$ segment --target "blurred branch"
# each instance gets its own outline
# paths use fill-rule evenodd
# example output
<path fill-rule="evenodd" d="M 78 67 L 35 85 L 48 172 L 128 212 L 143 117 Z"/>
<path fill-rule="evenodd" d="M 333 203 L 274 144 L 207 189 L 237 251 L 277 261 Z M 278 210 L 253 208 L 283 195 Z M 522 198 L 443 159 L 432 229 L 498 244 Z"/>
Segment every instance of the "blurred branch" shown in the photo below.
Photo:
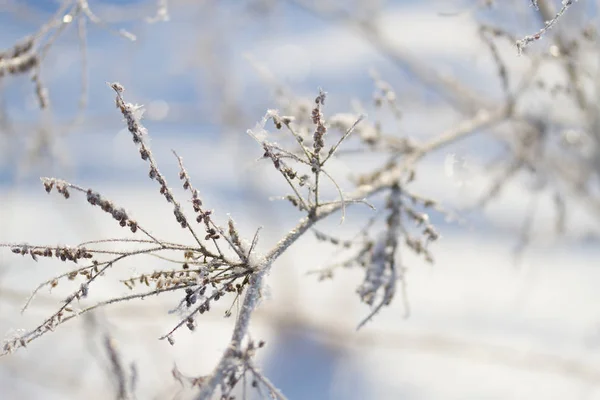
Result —
<path fill-rule="evenodd" d="M 574 92 L 577 103 L 582 110 L 586 110 L 587 104 L 585 93 L 582 86 L 580 74 L 578 70 L 574 59 L 576 50 L 568 44 L 559 29 L 555 31 L 554 36 L 559 50 L 559 54 L 565 59 L 565 67 Z M 550 0 L 539 0 L 538 3 L 540 18 L 546 29 L 550 28 L 567 9 L 569 6 L 573 4 L 574 0 L 568 0 L 562 1 L 562 8 L 558 13 Z M 551 21 L 551 24 L 546 21 Z"/>
<path fill-rule="evenodd" d="M 438 93 L 451 106 L 465 113 L 472 113 L 481 108 L 490 108 L 492 104 L 451 75 L 441 73 L 428 63 L 418 59 L 405 50 L 384 37 L 379 28 L 376 21 L 358 19 L 344 10 L 327 8 L 320 2 L 316 2 L 304 0 L 286 0 L 291 3 L 317 17 L 325 20 L 349 25 L 373 46 L 373 48 L 399 68 L 418 80 L 429 89 Z"/>

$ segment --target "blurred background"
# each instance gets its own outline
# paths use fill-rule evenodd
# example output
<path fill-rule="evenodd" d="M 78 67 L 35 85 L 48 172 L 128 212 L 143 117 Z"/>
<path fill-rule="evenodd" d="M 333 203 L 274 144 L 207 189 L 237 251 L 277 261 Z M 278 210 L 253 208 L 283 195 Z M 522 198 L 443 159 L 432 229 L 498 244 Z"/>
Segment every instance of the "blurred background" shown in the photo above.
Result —
<path fill-rule="evenodd" d="M 355 327 L 370 312 L 355 293 L 365 271 L 346 268 L 322 283 L 311 272 L 335 261 L 336 249 L 307 234 L 277 261 L 268 280 L 268 291 L 252 322 L 251 339 L 267 341 L 257 357 L 266 376 L 291 399 L 600 399 L 600 276 L 598 154 L 597 94 L 598 50 L 595 33 L 598 1 L 576 1 L 549 32 L 518 55 L 514 40 L 537 33 L 546 18 L 540 12 L 561 9 L 561 1 L 540 1 L 539 11 L 528 0 L 476 1 L 261 0 L 251 1 L 133 0 L 60 1 L 0 0 L 0 49 L 8 51 L 31 35 L 39 35 L 40 69 L 0 74 L 0 242 L 74 246 L 87 240 L 122 237 L 114 221 L 76 194 L 69 199 L 45 193 L 38 177 L 51 176 L 94 189 L 128 210 L 139 222 L 171 241 L 189 241 L 147 174 L 106 83 L 118 81 L 125 87 L 124 99 L 144 106 L 151 147 L 167 180 L 177 188 L 178 168 L 172 149 L 182 156 L 192 180 L 218 222 L 232 215 L 246 239 L 262 226 L 258 248 L 265 253 L 302 215 L 279 197 L 286 195 L 286 184 L 268 162 L 259 160 L 264 150 L 245 132 L 258 124 L 268 108 L 309 111 L 320 87 L 328 92 L 324 116 L 366 113 L 368 121 L 393 136 L 422 142 L 453 128 L 482 108 L 493 111 L 513 101 L 515 117 L 438 150 L 419 162 L 411 191 L 434 199 L 457 218 L 434 212 L 429 216 L 442 237 L 430 246 L 435 262 L 431 264 L 405 250 L 401 256 L 406 269 L 406 302 L 398 297 L 359 332 Z M 178 331 L 174 347 L 158 339 L 177 323 L 179 315 L 171 313 L 182 297 L 175 294 L 111 305 L 69 322 L 13 354 L 0 358 L 0 397 L 4 399 L 114 399 L 116 384 L 103 340 L 109 336 L 136 382 L 137 399 L 187 399 L 193 391 L 173 378 L 173 367 L 188 377 L 209 374 L 229 342 L 234 319 L 222 317 L 230 302 L 199 319 L 196 332 Z M 35 326 L 52 314 L 78 285 L 69 281 L 51 290 L 43 288 L 24 314 L 19 311 L 38 284 L 66 271 L 66 264 L 53 260 L 34 261 L 0 247 L 0 332 L 6 339 Z M 160 258 L 137 257 L 118 265 L 90 294 L 85 305 L 130 292 L 118 279 L 162 267 Z M 349 175 L 368 172 L 381 164 L 381 154 L 348 152 L 334 161 L 332 172 L 346 192 L 353 189 Z M 347 238 L 355 237 L 373 212 L 366 207 L 349 208 L 343 226 L 336 214 L 318 226 L 321 230 Z M 383 81 L 393 93 L 392 107 L 380 107 Z M 84 11 L 74 19 L 67 13 L 75 4 Z"/>

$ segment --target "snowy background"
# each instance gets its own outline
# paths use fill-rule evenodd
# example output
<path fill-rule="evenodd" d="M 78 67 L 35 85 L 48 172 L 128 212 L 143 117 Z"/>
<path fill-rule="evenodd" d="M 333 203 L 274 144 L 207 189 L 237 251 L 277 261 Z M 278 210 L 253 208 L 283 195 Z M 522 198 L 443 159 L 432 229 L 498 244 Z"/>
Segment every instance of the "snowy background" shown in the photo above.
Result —
<path fill-rule="evenodd" d="M 75 27 L 61 36 L 49 54 L 41 75 L 51 91 L 52 120 L 40 114 L 27 76 L 0 79 L 3 111 L 8 117 L 0 135 L 0 242 L 73 245 L 88 240 L 120 236 L 116 223 L 75 194 L 68 200 L 44 192 L 38 176 L 55 176 L 95 189 L 130 211 L 139 222 L 173 241 L 188 239 L 173 219 L 169 206 L 159 195 L 125 130 L 107 82 L 118 81 L 126 87 L 125 100 L 145 105 L 151 147 L 172 187 L 179 173 L 171 148 L 183 157 L 192 179 L 219 222 L 230 213 L 248 238 L 263 225 L 259 248 L 264 252 L 300 218 L 287 203 L 268 200 L 283 193 L 284 183 L 268 165 L 254 162 L 263 153 L 246 133 L 274 105 L 273 88 L 265 84 L 248 58 L 255 59 L 298 96 L 314 97 L 319 86 L 329 92 L 326 114 L 349 109 L 354 99 L 369 103 L 374 88 L 368 72 L 373 68 L 396 89 L 404 117 L 396 132 L 421 140 L 455 126 L 461 119 L 442 100 L 380 54 L 350 28 L 325 21 L 285 1 L 269 13 L 250 8 L 246 2 L 170 1 L 170 22 L 148 24 L 143 19 L 156 13 L 155 1 L 89 1 L 92 9 L 115 29 L 126 28 L 139 38 L 133 43 L 89 23 L 87 39 L 89 98 L 83 122 L 72 127 L 81 88 L 81 59 Z M 555 237 L 552 198 L 542 193 L 533 206 L 530 191 L 517 179 L 487 209 L 462 213 L 462 223 L 448 223 L 433 214 L 443 238 L 431 247 L 436 260 L 432 266 L 406 252 L 410 316 L 407 320 L 400 297 L 358 333 L 354 327 L 368 312 L 355 293 L 362 271 L 340 271 L 332 281 L 318 282 L 306 272 L 323 266 L 335 250 L 307 236 L 276 262 L 269 280 L 269 295 L 255 315 L 251 337 L 267 341 L 259 361 L 267 375 L 291 399 L 600 399 L 600 263 L 600 246 L 592 234 L 599 224 L 582 209 L 570 209 L 567 237 Z M 24 349 L 0 360 L 0 397 L 4 399 L 107 399 L 115 393 L 99 332 L 110 331 L 126 363 L 138 367 L 138 399 L 186 398 L 171 374 L 174 365 L 190 377 L 209 373 L 229 341 L 233 321 L 216 312 L 200 317 L 197 332 L 179 331 L 175 347 L 157 339 L 177 323 L 177 315 L 167 314 L 180 299 L 176 295 L 107 307 L 90 317 L 67 323 Z M 473 1 L 388 1 L 379 24 L 389 40 L 418 59 L 453 74 L 481 94 L 493 99 L 501 96 L 493 62 L 476 35 L 476 19 L 489 19 L 529 35 L 532 8 L 501 2 L 488 15 L 470 11 Z M 439 199 L 450 209 L 465 210 L 488 185 L 483 161 L 496 150 L 477 138 L 448 147 L 420 163 L 413 191 Z M 53 312 L 71 288 L 66 285 L 41 292 L 25 315 L 18 312 L 29 294 L 42 281 L 64 271 L 65 264 L 17 257 L 6 250 L 0 251 L 0 332 L 9 337 L 20 328 L 31 328 Z M 36 29 L 58 9 L 53 1 L 0 1 L 0 49 L 8 47 Z M 517 263 L 513 255 L 521 224 L 532 206 L 537 209 L 534 225 L 535 238 Z M 122 264 L 112 278 L 161 267 L 160 260 L 148 257 Z M 359 207 L 349 209 L 342 231 L 349 238 L 359 230 L 369 210 Z M 88 301 L 127 293 L 127 287 L 111 282 L 101 283 Z M 41 154 L 34 152 L 40 126 L 51 127 L 53 145 Z M 336 177 L 374 165 L 370 160 L 336 164 Z M 516 72 L 525 65 L 510 46 L 501 49 Z M 578 3 L 570 21 L 595 8 L 591 1 Z M 340 230 L 336 216 L 320 227 Z M 548 112 L 548 104 L 533 103 L 534 112 Z"/>

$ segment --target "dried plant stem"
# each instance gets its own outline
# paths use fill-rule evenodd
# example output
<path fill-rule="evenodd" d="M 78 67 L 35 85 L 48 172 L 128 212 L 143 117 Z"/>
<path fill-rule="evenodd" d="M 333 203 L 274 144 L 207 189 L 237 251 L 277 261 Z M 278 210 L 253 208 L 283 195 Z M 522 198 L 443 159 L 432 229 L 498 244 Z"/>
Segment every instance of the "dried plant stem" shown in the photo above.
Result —
<path fill-rule="evenodd" d="M 196 400 L 209 400 L 217 386 L 225 377 L 227 373 L 235 362 L 235 355 L 241 350 L 242 342 L 248 331 L 252 315 L 261 297 L 261 291 L 264 281 L 276 259 L 282 254 L 297 240 L 304 234 L 318 221 L 332 214 L 340 209 L 342 203 L 338 202 L 318 209 L 314 217 L 306 217 L 283 238 L 279 241 L 260 263 L 256 273 L 251 276 L 250 284 L 246 290 L 242 306 L 238 315 L 230 344 L 210 377 L 203 385 L 201 391 Z M 391 181 L 388 177 L 382 177 L 380 185 L 357 190 L 352 197 L 362 198 L 371 196 L 387 188 Z"/>
<path fill-rule="evenodd" d="M 561 55 L 566 55 L 565 66 L 570 81 L 575 92 L 575 98 L 579 107 L 583 110 L 585 110 L 588 103 L 585 92 L 581 84 L 581 77 L 576 65 L 575 61 L 571 56 L 573 50 L 559 30 L 555 35 L 557 45 Z M 563 1 L 563 7 L 557 12 L 549 0 L 539 0 L 538 5 L 541 19 L 544 21 L 552 21 L 556 22 L 560 16 L 564 13 L 569 6 L 572 5 L 572 1 Z"/>
<path fill-rule="evenodd" d="M 578 0 L 563 0 L 561 9 L 554 15 L 551 15 L 551 5 L 549 5 L 547 0 L 540 0 L 536 2 L 536 4 L 540 11 L 544 19 L 544 26 L 539 31 L 532 35 L 528 35 L 524 37 L 516 42 L 517 49 L 519 54 L 522 54 L 523 50 L 531 43 L 542 38 L 558 21 L 572 4 Z"/>
<path fill-rule="evenodd" d="M 166 288 L 151 290 L 146 292 L 123 296 L 121 297 L 116 297 L 105 301 L 99 302 L 91 306 L 82 309 L 76 312 L 75 314 L 64 317 L 61 321 L 61 324 L 66 322 L 72 319 L 100 308 L 110 305 L 138 299 L 142 300 L 148 297 L 158 295 L 164 293 L 175 291 L 189 287 L 190 285 L 185 285 L 176 285 Z"/>
<path fill-rule="evenodd" d="M 482 109 L 477 112 L 474 117 L 465 120 L 461 122 L 455 127 L 442 133 L 433 139 L 421 146 L 413 156 L 411 162 L 416 161 L 429 153 L 454 142 L 461 140 L 470 135 L 475 133 L 479 130 L 484 129 L 507 119 L 510 115 L 512 111 L 509 107 L 503 107 L 493 111 Z"/>
<path fill-rule="evenodd" d="M 171 248 L 161 245 L 160 247 L 156 247 L 137 250 L 125 253 L 121 252 L 120 253 L 105 251 L 97 251 L 89 250 L 90 253 L 111 254 L 119 254 L 119 256 L 111 260 L 86 266 L 75 270 L 71 270 L 62 274 L 56 276 L 44 282 L 40 283 L 36 289 L 32 293 L 27 300 L 24 306 L 22 307 L 21 312 L 22 314 L 26 310 L 36 295 L 42 288 L 52 284 L 52 282 L 56 282 L 56 281 L 93 268 L 103 266 L 109 266 L 126 257 L 145 254 L 153 255 L 156 252 L 164 250 L 178 250 L 178 248 Z"/>
<path fill-rule="evenodd" d="M 273 264 L 281 254 L 287 250 L 290 246 L 319 221 L 341 209 L 343 202 L 337 202 L 319 208 L 313 217 L 306 217 L 284 237 L 280 240 L 264 258 L 250 279 L 250 283 L 246 290 L 242 306 L 238 315 L 232 337 L 228 347 L 210 376 L 203 384 L 196 400 L 209 400 L 219 384 L 225 379 L 228 372 L 236 362 L 235 356 L 241 351 L 243 341 L 248 331 L 252 315 L 261 297 L 261 291 L 264 282 Z M 467 136 L 477 130 L 498 122 L 507 117 L 507 111 L 503 109 L 494 113 L 480 112 L 472 119 L 464 121 L 456 128 L 443 133 L 423 145 L 413 157 L 413 162 L 419 159 L 429 152 L 433 151 Z M 383 172 L 376 183 L 360 187 L 348 197 L 354 199 L 363 199 L 373 196 L 382 191 L 391 187 L 399 178 L 405 168 L 395 168 Z"/>
<path fill-rule="evenodd" d="M 285 400 L 287 399 L 274 384 L 259 371 L 250 360 L 247 364 L 248 369 L 253 373 L 254 377 L 262 383 L 269 391 L 272 397 L 278 400 Z"/>

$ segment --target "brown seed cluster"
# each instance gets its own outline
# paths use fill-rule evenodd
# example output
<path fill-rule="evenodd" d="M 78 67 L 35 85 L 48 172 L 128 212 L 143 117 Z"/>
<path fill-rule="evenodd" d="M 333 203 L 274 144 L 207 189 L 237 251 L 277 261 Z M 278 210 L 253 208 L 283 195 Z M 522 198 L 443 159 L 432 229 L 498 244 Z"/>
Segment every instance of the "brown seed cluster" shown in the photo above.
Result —
<path fill-rule="evenodd" d="M 275 168 L 288 178 L 292 180 L 297 177 L 297 172 L 286 164 L 282 159 L 282 154 L 276 150 L 276 148 L 271 144 L 266 141 L 262 143 L 264 151 L 263 158 L 270 158 L 272 161 Z"/>
<path fill-rule="evenodd" d="M 44 109 L 48 107 L 49 101 L 48 89 L 44 86 L 40 77 L 40 67 L 42 55 L 35 49 L 35 38 L 32 36 L 28 36 L 20 42 L 15 44 L 11 49 L 0 52 L 0 79 L 6 75 L 17 75 L 31 72 L 31 79 L 34 85 L 36 97 L 39 103 L 40 108 Z"/>
<path fill-rule="evenodd" d="M 85 247 L 69 248 L 71 247 L 54 247 L 56 248 L 44 247 L 30 246 L 26 244 L 14 247 L 10 250 L 15 254 L 30 255 L 34 260 L 38 261 L 38 256 L 45 257 L 50 257 L 54 256 L 61 259 L 63 261 L 71 261 L 76 263 L 80 259 L 89 259 L 93 257 L 92 253 L 88 252 Z"/>
<path fill-rule="evenodd" d="M 317 159 L 320 152 L 325 145 L 324 142 L 324 136 L 327 131 L 323 117 L 321 109 L 324 103 L 326 97 L 326 93 L 320 89 L 319 95 L 315 99 L 316 104 L 312 111 L 312 121 L 316 126 L 313 136 L 313 143 L 314 155 Z"/>
<path fill-rule="evenodd" d="M 128 226 L 134 234 L 137 230 L 137 222 L 129 218 L 128 214 L 123 208 L 117 207 L 109 200 L 102 197 L 99 193 L 92 190 L 93 189 L 88 189 L 86 193 L 87 200 L 91 205 L 95 206 L 99 206 L 104 212 L 108 213 L 116 220 L 117 220 L 122 227 Z"/>
<path fill-rule="evenodd" d="M 44 185 L 46 192 L 50 193 L 54 187 L 66 200 L 70 198 L 69 186 L 70 186 L 67 182 L 53 178 L 41 178 Z"/>
<path fill-rule="evenodd" d="M 98 206 L 105 212 L 110 214 L 123 227 L 128 226 L 134 234 L 138 229 L 137 221 L 130 219 L 127 213 L 123 208 L 115 206 L 113 202 L 102 197 L 99 193 L 89 189 L 86 190 L 78 186 L 69 183 L 65 181 L 53 178 L 41 178 L 46 191 L 49 194 L 54 188 L 67 199 L 70 198 L 70 193 L 69 189 L 73 189 L 81 192 L 85 192 L 88 203 L 94 206 Z"/>
<path fill-rule="evenodd" d="M 178 223 L 184 228 L 188 228 L 189 224 L 181 208 L 180 204 L 176 201 L 172 192 L 169 188 L 166 180 L 159 170 L 150 149 L 142 138 L 147 134 L 146 128 L 140 123 L 140 117 L 135 114 L 139 112 L 140 107 L 125 102 L 121 96 L 124 90 L 123 86 L 118 83 L 113 83 L 109 86 L 117 93 L 116 100 L 116 105 L 120 110 L 126 121 L 128 129 L 132 136 L 134 144 L 139 146 L 140 157 L 145 161 L 149 163 L 149 178 L 159 183 L 160 187 L 159 191 L 165 198 L 168 202 L 173 204 L 173 212 Z"/>
<path fill-rule="evenodd" d="M 33 51 L 34 43 L 34 37 L 27 37 L 21 42 L 14 45 L 11 49 L 1 52 L 0 53 L 0 78 L 6 74 L 13 75 L 24 73 L 30 71 L 39 65 L 39 56 Z"/>
<path fill-rule="evenodd" d="M 129 289 L 133 289 L 138 283 L 148 286 L 153 286 L 158 290 L 166 289 L 174 287 L 182 287 L 196 285 L 199 275 L 203 275 L 204 271 L 199 269 L 193 270 L 187 269 L 185 263 L 182 270 L 170 270 L 156 271 L 150 274 L 144 274 L 127 279 L 122 281 Z"/>
<path fill-rule="evenodd" d="M 217 240 L 222 238 L 215 228 L 215 225 L 211 219 L 212 211 L 203 209 L 203 203 L 199 195 L 198 190 L 193 187 L 188 173 L 183 164 L 183 159 L 175 154 L 178 160 L 180 168 L 179 178 L 183 183 L 183 189 L 192 192 L 192 204 L 194 212 L 198 214 L 195 220 L 199 223 L 204 222 L 206 235 L 205 236 L 205 240 Z"/>

